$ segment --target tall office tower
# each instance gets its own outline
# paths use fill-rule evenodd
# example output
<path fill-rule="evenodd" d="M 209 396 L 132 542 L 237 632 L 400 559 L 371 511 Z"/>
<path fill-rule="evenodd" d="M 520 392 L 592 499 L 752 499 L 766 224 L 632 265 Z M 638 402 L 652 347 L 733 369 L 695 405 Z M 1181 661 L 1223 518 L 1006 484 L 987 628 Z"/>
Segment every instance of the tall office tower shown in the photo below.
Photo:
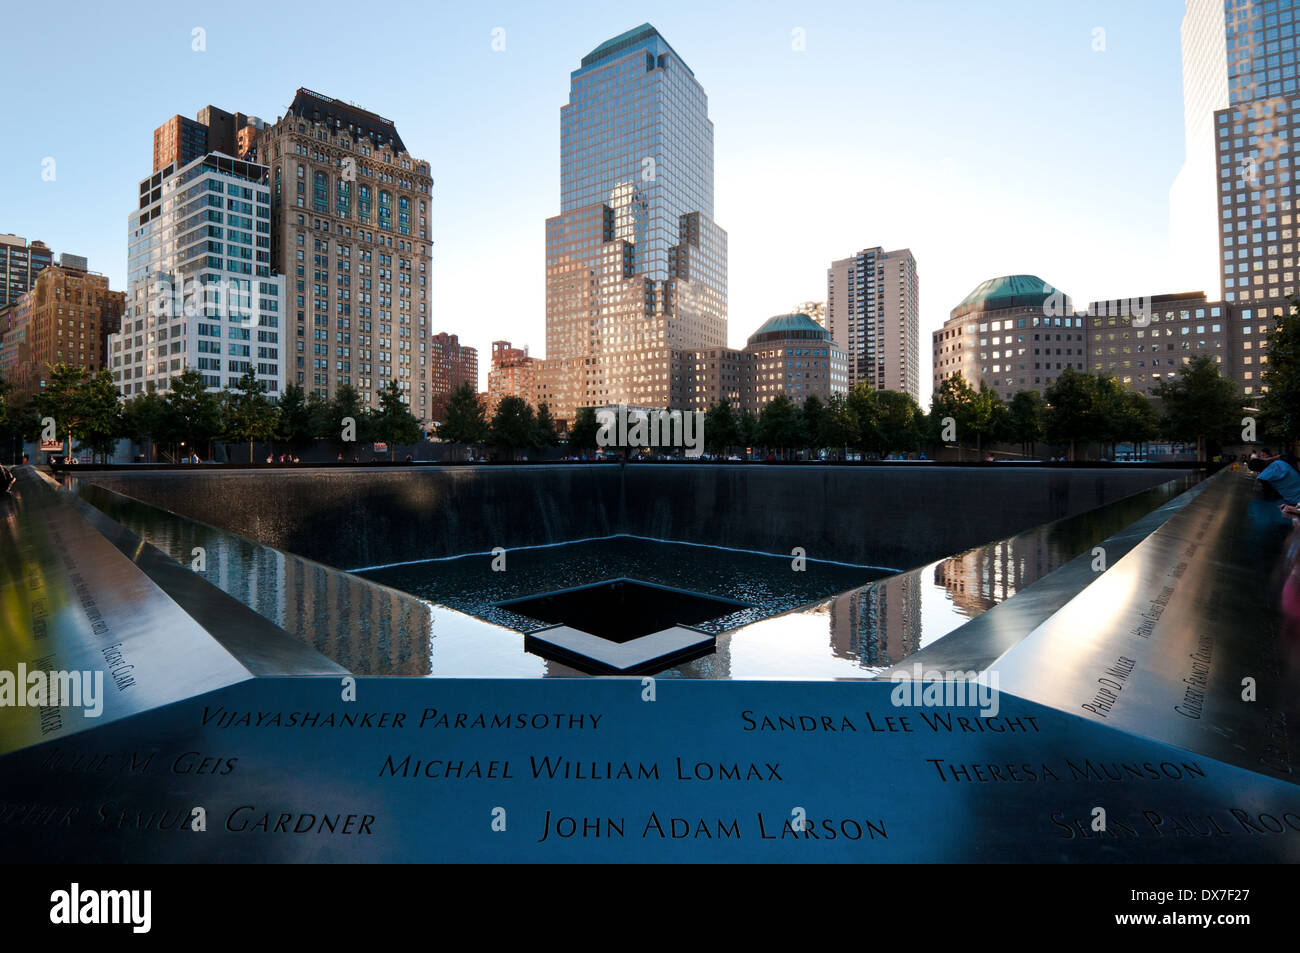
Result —
<path fill-rule="evenodd" d="M 1184 104 L 1185 161 L 1170 191 L 1170 233 L 1176 286 L 1203 289 L 1216 298 L 1220 292 L 1217 180 L 1215 153 L 1214 112 L 1229 105 L 1228 61 L 1224 25 L 1225 0 L 1187 0 L 1181 30 Z"/>
<path fill-rule="evenodd" d="M 547 356 L 539 373 L 539 389 L 559 420 L 572 420 L 578 408 L 620 403 L 654 407 L 684 407 L 687 400 L 681 380 L 686 353 L 727 345 L 726 234 L 713 219 L 713 132 L 704 91 L 692 72 L 654 27 L 646 24 L 602 43 L 586 56 L 572 76 L 569 103 L 561 108 L 561 213 L 546 222 L 546 288 Z"/>
<path fill-rule="evenodd" d="M 39 241 L 34 241 L 29 245 L 25 239 L 13 234 L 0 234 L 0 307 L 17 302 L 19 298 L 31 289 L 42 269 L 51 265 L 53 258 L 51 250 Z"/>
<path fill-rule="evenodd" d="M 441 332 L 431 337 L 429 362 L 430 366 L 431 419 L 441 420 L 452 392 L 468 383 L 474 391 L 478 393 L 478 369 L 477 348 L 461 345 L 457 335 Z"/>
<path fill-rule="evenodd" d="M 1300 100 L 1297 96 L 1296 51 L 1297 8 L 1293 2 L 1245 3 L 1237 7 L 1225 1 L 1225 34 L 1229 104 L 1213 113 L 1216 144 L 1223 297 L 1228 302 L 1251 302 L 1282 299 L 1296 292 L 1294 212 L 1295 154 L 1289 143 L 1300 123 Z"/>
<path fill-rule="evenodd" d="M 237 158 L 256 161 L 256 137 L 264 125 L 259 118 L 238 112 L 230 113 L 208 104 L 199 111 L 196 119 L 175 115 L 153 131 L 153 171 L 158 172 L 170 164 L 179 168 L 211 152 L 220 152 Z"/>
<path fill-rule="evenodd" d="M 17 306 L 13 328 L 6 333 L 3 350 L 12 350 L 14 366 L 6 377 L 22 395 L 33 396 L 45 387 L 51 367 L 62 364 L 84 368 L 93 373 L 106 367 L 108 335 L 118 330 L 124 307 L 124 293 L 110 290 L 108 277 L 65 262 L 75 256 L 62 256 L 65 261 L 42 270 L 33 286 Z M 4 357 L 0 357 L 0 364 L 9 363 Z"/>
<path fill-rule="evenodd" d="M 908 248 L 889 252 L 878 246 L 864 249 L 851 257 L 833 262 L 828 271 L 826 326 L 836 343 L 847 354 L 849 387 L 864 383 L 877 390 L 889 389 L 907 394 L 920 401 L 920 372 L 919 289 L 915 259 Z"/>
<path fill-rule="evenodd" d="M 379 391 L 395 378 L 413 414 L 423 422 L 431 421 L 430 360 L 431 179 L 429 163 L 410 156 L 392 121 L 361 108 L 300 87 L 286 114 L 258 134 L 258 157 L 271 168 L 273 220 L 272 261 L 286 277 L 289 304 L 286 323 L 287 380 L 328 399 L 342 384 L 354 387 L 368 407 L 377 408 Z"/>
<path fill-rule="evenodd" d="M 284 318 L 285 281 L 271 266 L 271 204 L 268 167 L 213 152 L 179 167 L 170 164 L 139 183 L 139 206 L 129 217 L 128 278 L 126 305 L 120 332 L 109 336 L 109 363 L 120 394 L 128 398 L 149 388 L 167 391 L 172 377 L 191 367 L 201 372 L 208 389 L 233 388 L 250 366 L 272 395 L 284 390 L 287 343 Z"/>

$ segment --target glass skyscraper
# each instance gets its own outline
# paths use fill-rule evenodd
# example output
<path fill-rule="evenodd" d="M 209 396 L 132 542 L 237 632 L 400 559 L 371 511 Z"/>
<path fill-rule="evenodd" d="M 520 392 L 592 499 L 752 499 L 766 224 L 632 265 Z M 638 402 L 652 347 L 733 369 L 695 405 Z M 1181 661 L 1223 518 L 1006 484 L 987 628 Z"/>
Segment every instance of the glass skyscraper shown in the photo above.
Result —
<path fill-rule="evenodd" d="M 271 212 L 267 167 L 212 152 L 179 168 L 171 163 L 139 184 L 139 206 L 129 217 L 128 287 L 120 331 L 108 337 L 109 364 L 120 394 L 128 398 L 153 387 L 160 392 L 168 390 L 172 378 L 189 369 L 198 369 L 208 389 L 236 388 L 240 377 L 250 369 L 275 397 L 283 391 L 285 352 L 280 316 L 285 294 L 284 277 L 273 273 L 270 262 Z"/>
<path fill-rule="evenodd" d="M 616 403 L 654 407 L 685 407 L 684 352 L 725 346 L 727 337 L 726 234 L 713 220 L 713 130 L 703 89 L 689 68 L 653 26 L 646 24 L 604 42 L 587 55 L 571 76 L 570 102 L 561 109 L 561 213 L 546 224 L 547 359 L 539 371 L 539 399 L 548 402 L 558 418 L 571 421 L 578 408 Z"/>

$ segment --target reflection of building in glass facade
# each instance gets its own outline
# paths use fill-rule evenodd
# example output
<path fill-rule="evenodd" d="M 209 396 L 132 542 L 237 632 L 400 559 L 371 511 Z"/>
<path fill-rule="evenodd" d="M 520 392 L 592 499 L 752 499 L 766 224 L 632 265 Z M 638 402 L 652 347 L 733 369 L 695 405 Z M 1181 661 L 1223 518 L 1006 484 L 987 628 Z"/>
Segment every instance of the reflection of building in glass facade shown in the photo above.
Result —
<path fill-rule="evenodd" d="M 713 222 L 713 132 L 704 91 L 691 70 L 652 26 L 646 24 L 603 43 L 582 59 L 580 68 L 572 73 L 569 102 L 561 110 L 561 213 L 546 224 L 547 358 L 539 368 L 538 399 L 548 402 L 559 419 L 572 420 L 578 408 L 619 404 L 684 407 L 687 399 L 673 370 L 682 366 L 681 352 L 726 346 L 726 233 Z"/>
<path fill-rule="evenodd" d="M 865 249 L 851 257 L 833 262 L 827 273 L 827 299 L 824 325 L 847 356 L 849 387 L 860 382 L 875 390 L 891 390 L 907 394 L 919 402 L 919 359 L 920 341 L 919 318 L 919 287 L 915 259 L 908 248 L 889 252 L 878 246 Z"/>

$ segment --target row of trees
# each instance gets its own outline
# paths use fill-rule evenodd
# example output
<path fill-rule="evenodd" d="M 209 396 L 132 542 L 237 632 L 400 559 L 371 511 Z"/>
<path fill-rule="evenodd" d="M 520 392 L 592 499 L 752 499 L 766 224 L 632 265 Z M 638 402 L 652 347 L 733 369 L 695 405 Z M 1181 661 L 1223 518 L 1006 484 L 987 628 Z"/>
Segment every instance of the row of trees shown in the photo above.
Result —
<path fill-rule="evenodd" d="M 1234 383 L 1222 376 L 1214 359 L 1200 355 L 1155 389 L 1161 408 L 1111 377 L 1067 370 L 1043 393 L 1024 390 L 1005 403 L 988 388 L 975 389 L 958 375 L 945 380 L 934 394 L 928 415 L 906 394 L 860 387 L 824 402 L 811 396 L 802 407 L 781 395 L 766 404 L 758 414 L 737 410 L 724 401 L 707 410 L 704 429 L 705 447 L 715 454 L 746 447 L 762 447 L 785 456 L 794 451 L 831 449 L 883 456 L 951 444 L 981 452 L 990 443 L 1018 443 L 1027 454 L 1040 442 L 1068 448 L 1071 458 L 1082 444 L 1100 444 L 1113 452 L 1118 443 L 1140 444 L 1161 437 L 1179 443 L 1194 443 L 1203 457 L 1210 445 L 1249 442 L 1248 430 L 1293 445 L 1300 437 L 1300 299 L 1293 299 L 1292 315 L 1280 320 L 1270 337 L 1258 408 L 1246 409 Z M 250 461 L 255 443 L 280 443 L 295 451 L 323 438 L 342 452 L 362 443 L 412 444 L 424 437 L 419 423 L 406 407 L 396 380 L 382 389 L 377 412 L 366 408 L 354 388 L 343 384 L 328 401 L 291 383 L 274 402 L 250 371 L 232 391 L 209 392 L 195 369 L 174 377 L 165 395 L 151 390 L 120 403 L 110 374 L 62 364 L 51 368 L 46 387 L 30 401 L 15 400 L 10 386 L 0 379 L 0 439 L 10 446 L 45 435 L 42 423 L 52 418 L 57 439 L 101 455 L 111 452 L 120 438 L 129 438 L 175 459 L 191 449 L 207 453 L 215 440 L 248 444 Z M 520 397 L 503 398 L 490 421 L 474 389 L 466 384 L 453 393 L 437 435 L 443 441 L 490 447 L 508 455 L 558 444 L 557 427 L 545 403 L 535 410 Z M 572 452 L 596 449 L 599 424 L 593 409 L 580 410 L 567 435 Z"/>
<path fill-rule="evenodd" d="M 254 443 L 282 443 L 288 449 L 302 449 L 324 438 L 342 452 L 361 443 L 384 441 L 391 446 L 415 443 L 424 437 L 420 423 L 408 410 L 395 379 L 380 392 L 378 411 L 369 411 L 354 388 L 343 384 L 330 401 L 305 393 L 300 386 L 291 383 L 275 402 L 251 371 L 244 375 L 233 390 L 208 391 L 198 370 L 188 370 L 172 378 L 168 392 L 160 394 L 152 388 L 121 403 L 108 370 L 93 374 L 83 368 L 63 364 L 52 367 L 45 388 L 28 402 L 13 401 L 11 388 L 0 381 L 0 425 L 9 441 L 47 436 L 43 421 L 52 420 L 55 437 L 69 449 L 84 449 L 101 456 L 112 452 L 119 439 L 127 438 L 149 447 L 149 456 L 178 459 L 192 451 L 210 457 L 213 441 L 247 443 L 251 463 Z"/>
<path fill-rule="evenodd" d="M 541 403 L 536 410 L 522 398 L 513 396 L 503 398 L 497 405 L 491 420 L 487 420 L 486 411 L 472 386 L 464 384 L 452 393 L 443 420 L 437 428 L 437 435 L 442 441 L 465 444 L 471 447 L 488 446 L 510 457 L 530 449 L 540 450 L 560 443 L 557 428 L 546 403 Z"/>

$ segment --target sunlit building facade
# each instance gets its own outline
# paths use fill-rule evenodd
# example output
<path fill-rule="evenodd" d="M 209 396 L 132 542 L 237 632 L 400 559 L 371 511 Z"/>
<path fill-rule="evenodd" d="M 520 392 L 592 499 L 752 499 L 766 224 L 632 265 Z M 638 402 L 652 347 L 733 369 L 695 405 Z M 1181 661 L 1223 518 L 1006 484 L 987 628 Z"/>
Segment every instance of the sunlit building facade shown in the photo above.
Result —
<path fill-rule="evenodd" d="M 127 399 L 150 388 L 167 391 L 172 378 L 187 369 L 198 369 L 208 389 L 232 389 L 249 369 L 273 397 L 284 391 L 285 375 L 284 279 L 271 267 L 271 209 L 267 167 L 212 152 L 181 167 L 169 164 L 140 183 L 138 208 L 130 214 L 126 302 L 120 332 L 109 336 L 109 363 L 120 394 Z"/>
<path fill-rule="evenodd" d="M 558 419 L 572 420 L 578 408 L 620 404 L 681 408 L 688 399 L 681 379 L 691 352 L 727 345 L 726 234 L 713 220 L 714 165 L 713 131 L 704 90 L 691 70 L 653 27 L 646 24 L 599 45 L 572 74 L 569 102 L 561 110 L 561 212 L 546 222 L 546 359 L 538 370 L 539 398 L 550 403 Z"/>
<path fill-rule="evenodd" d="M 919 285 L 915 258 L 908 249 L 889 251 L 877 246 L 832 263 L 827 274 L 827 296 L 824 325 L 847 356 L 849 388 L 861 383 L 875 390 L 895 390 L 920 401 L 920 346 Z"/>

